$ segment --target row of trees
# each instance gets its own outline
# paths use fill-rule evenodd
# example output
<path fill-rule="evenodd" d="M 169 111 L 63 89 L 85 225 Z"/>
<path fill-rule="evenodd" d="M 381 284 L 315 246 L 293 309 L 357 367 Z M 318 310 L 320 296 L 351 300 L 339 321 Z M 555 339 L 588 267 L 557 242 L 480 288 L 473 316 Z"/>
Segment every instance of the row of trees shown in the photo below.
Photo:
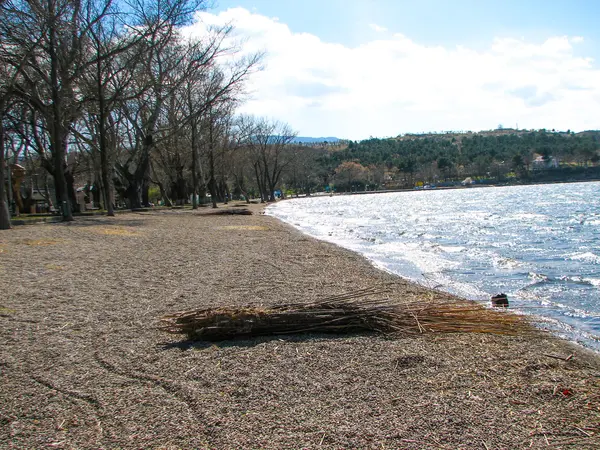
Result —
<path fill-rule="evenodd" d="M 6 157 L 29 168 L 29 185 L 44 186 L 47 194 L 51 184 L 58 209 L 65 221 L 73 220 L 73 210 L 76 205 L 74 185 L 84 179 L 98 196 L 110 216 L 114 214 L 115 193 L 133 209 L 147 205 L 150 185 L 157 186 L 165 203 L 182 202 L 191 197 L 194 203 L 208 192 L 214 201 L 229 198 L 231 185 L 243 195 L 251 178 L 262 200 L 272 199 L 285 167 L 294 159 L 294 150 L 288 148 L 294 134 L 288 125 L 264 119 L 235 116 L 235 109 L 244 98 L 244 83 L 252 73 L 260 69 L 261 54 L 242 54 L 233 39 L 231 26 L 209 27 L 198 24 L 202 31 L 197 38 L 181 30 L 194 20 L 194 14 L 205 6 L 205 0 L 29 0 L 7 0 L 0 3 L 0 228 L 10 228 L 5 175 Z"/>
<path fill-rule="evenodd" d="M 578 134 L 541 131 L 503 133 L 494 134 L 448 135 L 365 140 L 360 142 L 350 142 L 346 149 L 332 154 L 332 166 L 337 167 L 348 161 L 352 161 L 366 168 L 384 168 L 387 174 L 393 174 L 401 186 L 414 186 L 415 180 L 438 181 L 463 179 L 467 177 L 480 178 L 504 176 L 511 172 L 525 179 L 531 174 L 536 158 L 542 157 L 546 162 L 555 161 L 563 167 L 583 167 L 596 165 L 600 159 L 600 132 L 587 132 Z"/>

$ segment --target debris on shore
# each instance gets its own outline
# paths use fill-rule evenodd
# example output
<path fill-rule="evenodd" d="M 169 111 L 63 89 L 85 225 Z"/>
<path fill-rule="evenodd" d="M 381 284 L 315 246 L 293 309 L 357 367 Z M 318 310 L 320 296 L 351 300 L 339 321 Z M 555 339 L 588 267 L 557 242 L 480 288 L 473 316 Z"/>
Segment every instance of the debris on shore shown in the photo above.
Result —
<path fill-rule="evenodd" d="M 163 317 L 161 329 L 168 332 L 187 335 L 190 340 L 214 341 L 272 335 L 308 333 L 326 333 L 343 334 L 359 332 L 374 332 L 386 334 L 407 334 L 468 332 L 518 335 L 532 329 L 525 318 L 517 315 L 499 313 L 475 302 L 457 299 L 453 301 L 419 301 L 401 302 L 391 299 L 386 289 L 368 288 L 342 294 L 311 303 L 295 303 L 265 306 L 229 307 L 206 308 L 176 313 Z"/>

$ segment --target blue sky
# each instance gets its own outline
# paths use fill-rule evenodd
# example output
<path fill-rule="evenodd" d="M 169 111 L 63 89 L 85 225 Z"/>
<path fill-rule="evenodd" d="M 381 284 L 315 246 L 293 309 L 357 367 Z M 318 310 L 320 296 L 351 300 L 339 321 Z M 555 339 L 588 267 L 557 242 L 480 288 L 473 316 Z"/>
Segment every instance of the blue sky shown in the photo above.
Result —
<path fill-rule="evenodd" d="M 277 17 L 295 32 L 305 32 L 313 34 L 328 42 L 339 42 L 349 46 L 359 45 L 367 39 L 374 38 L 375 34 L 363 28 L 365 23 L 375 23 L 393 32 L 399 32 L 421 42 L 435 45 L 480 44 L 484 41 L 490 41 L 495 37 L 512 36 L 542 38 L 552 35 L 585 35 L 588 40 L 598 42 L 600 13 L 600 1 L 594 0 L 501 0 L 330 0 L 215 0 L 215 12 L 234 7 L 241 7 L 266 16 Z"/>
<path fill-rule="evenodd" d="M 242 111 L 286 121 L 302 135 L 334 135 L 356 139 L 372 136 L 392 136 L 406 132 L 491 129 L 500 124 L 524 128 L 599 129 L 596 117 L 600 118 L 600 27 L 595 23 L 600 17 L 600 1 L 548 1 L 422 0 L 418 1 L 386 0 L 215 0 L 215 7 L 201 17 L 207 23 L 232 22 L 250 50 L 266 50 L 265 70 L 254 78 L 249 85 L 251 94 Z"/>

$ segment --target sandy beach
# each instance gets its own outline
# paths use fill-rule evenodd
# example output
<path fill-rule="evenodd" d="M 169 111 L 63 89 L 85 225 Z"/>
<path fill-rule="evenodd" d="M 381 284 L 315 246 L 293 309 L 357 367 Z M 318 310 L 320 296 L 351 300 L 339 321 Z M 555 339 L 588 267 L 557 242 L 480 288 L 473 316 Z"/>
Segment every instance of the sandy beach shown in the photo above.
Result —
<path fill-rule="evenodd" d="M 250 205 L 254 215 L 211 215 L 211 210 L 166 210 L 81 218 L 69 223 L 22 226 L 0 233 L 0 448 L 29 449 L 260 449 L 518 449 L 523 448 L 600 449 L 600 356 L 543 332 L 514 337 L 472 333 L 430 333 L 392 337 L 370 334 L 337 336 L 316 334 L 269 337 L 214 343 L 194 343 L 159 329 L 159 319 L 167 313 L 201 307 L 314 301 L 327 296 L 385 284 L 398 299 L 446 300 L 450 295 L 423 288 L 374 268 L 362 256 L 304 235 L 276 219 L 261 214 L 262 205 Z"/>

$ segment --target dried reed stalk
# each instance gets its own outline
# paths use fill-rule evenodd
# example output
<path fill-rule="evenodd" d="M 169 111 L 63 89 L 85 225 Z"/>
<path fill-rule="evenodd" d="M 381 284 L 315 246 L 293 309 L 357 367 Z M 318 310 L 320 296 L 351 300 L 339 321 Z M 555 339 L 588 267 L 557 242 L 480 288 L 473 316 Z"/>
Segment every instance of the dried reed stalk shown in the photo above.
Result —
<path fill-rule="evenodd" d="M 220 209 L 222 210 L 217 210 L 208 212 L 203 214 L 204 215 L 253 215 L 253 212 L 247 209 Z"/>
<path fill-rule="evenodd" d="M 312 332 L 327 333 L 376 332 L 388 334 L 403 333 L 416 334 L 430 332 L 470 332 L 504 334 L 515 334 L 533 331 L 526 319 L 511 313 L 496 311 L 474 302 L 464 300 L 446 301 L 424 301 L 398 302 L 390 299 L 386 289 L 369 288 L 332 297 L 314 303 L 297 303 L 269 306 L 225 307 L 202 309 L 180 312 L 163 317 L 161 329 L 171 333 L 186 334 L 189 339 L 212 341 L 267 335 L 290 334 Z"/>

